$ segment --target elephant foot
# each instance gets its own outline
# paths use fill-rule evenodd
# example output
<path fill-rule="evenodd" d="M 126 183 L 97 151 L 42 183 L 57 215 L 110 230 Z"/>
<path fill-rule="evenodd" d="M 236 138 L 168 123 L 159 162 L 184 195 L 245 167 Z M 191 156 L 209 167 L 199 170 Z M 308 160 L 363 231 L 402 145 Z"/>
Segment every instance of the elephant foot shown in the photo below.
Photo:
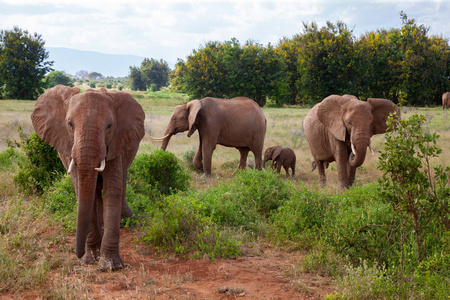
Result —
<path fill-rule="evenodd" d="M 132 216 L 132 211 L 130 207 L 129 207 L 127 203 L 126 206 L 123 206 L 121 212 L 121 218 L 131 218 Z"/>
<path fill-rule="evenodd" d="M 82 262 L 85 264 L 93 264 L 97 262 L 99 257 L 99 250 L 97 249 L 88 249 L 85 254 L 82 258 Z"/>
<path fill-rule="evenodd" d="M 122 269 L 123 269 L 123 263 L 121 258 L 119 254 L 118 254 L 111 257 L 100 257 L 99 264 L 99 270 L 104 272 L 111 271 L 116 271 Z"/>

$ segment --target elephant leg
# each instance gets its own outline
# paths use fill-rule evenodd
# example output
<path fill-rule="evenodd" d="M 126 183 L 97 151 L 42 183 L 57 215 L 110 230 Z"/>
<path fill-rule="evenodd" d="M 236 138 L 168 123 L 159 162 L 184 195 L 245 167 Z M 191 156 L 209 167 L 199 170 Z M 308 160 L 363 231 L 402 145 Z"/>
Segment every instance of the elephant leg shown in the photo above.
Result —
<path fill-rule="evenodd" d="M 261 170 L 264 166 L 262 160 L 262 150 L 260 151 L 256 150 L 252 150 L 253 154 L 254 154 L 255 162 L 255 167 L 256 169 Z"/>
<path fill-rule="evenodd" d="M 347 188 L 351 186 L 351 184 L 349 180 L 348 171 L 349 162 L 348 164 L 348 158 L 351 152 L 351 149 L 347 149 L 347 148 L 344 144 L 340 144 L 337 149 L 336 158 L 337 167 L 338 175 L 338 180 L 340 188 Z"/>
<path fill-rule="evenodd" d="M 202 147 L 202 140 L 200 136 L 200 141 L 198 149 L 195 156 L 193 160 L 193 164 L 196 169 L 201 172 L 204 171 L 203 165 L 202 162 L 203 158 Z"/>
<path fill-rule="evenodd" d="M 123 194 L 122 205 L 121 214 L 121 218 L 131 218 L 132 216 L 132 211 L 127 202 L 126 195 L 127 177 L 127 172 L 125 172 L 123 178 Z"/>
<path fill-rule="evenodd" d="M 208 147 L 204 145 L 202 150 L 203 160 L 203 169 L 205 173 L 206 176 L 211 176 L 212 162 L 212 156 L 214 149 L 214 147 Z"/>
<path fill-rule="evenodd" d="M 315 161 L 316 163 L 317 171 L 318 169 L 319 181 L 321 186 L 325 186 L 327 182 L 327 178 L 326 178 L 324 165 L 325 163 L 321 161 Z"/>
<path fill-rule="evenodd" d="M 247 148 L 239 148 L 240 155 L 240 159 L 238 168 L 243 169 L 246 167 L 247 160 L 248 154 L 250 150 Z M 256 168 L 256 165 L 255 166 Z"/>
<path fill-rule="evenodd" d="M 103 213 L 102 192 L 102 188 L 100 176 L 99 177 L 99 181 L 100 181 L 97 185 L 95 198 L 94 203 L 94 213 L 92 214 L 91 221 L 89 226 L 89 230 L 86 242 L 87 250 L 85 254 L 82 258 L 82 262 L 86 264 L 93 264 L 99 260 L 101 244 L 103 232 Z"/>
<path fill-rule="evenodd" d="M 353 184 L 355 180 L 356 172 L 356 168 L 354 168 L 349 165 L 348 164 L 347 175 L 348 173 L 349 186 L 353 185 Z"/>
<path fill-rule="evenodd" d="M 125 191 L 123 191 L 123 174 L 121 161 L 121 157 L 114 161 L 110 161 L 102 175 L 103 175 L 103 208 L 104 230 L 100 251 L 99 268 L 102 271 L 117 270 L 123 268 L 123 263 L 119 253 L 120 227 L 122 208 L 122 202 Z"/>
<path fill-rule="evenodd" d="M 277 161 L 276 164 L 276 172 L 279 173 L 281 172 L 282 163 L 279 161 Z"/>

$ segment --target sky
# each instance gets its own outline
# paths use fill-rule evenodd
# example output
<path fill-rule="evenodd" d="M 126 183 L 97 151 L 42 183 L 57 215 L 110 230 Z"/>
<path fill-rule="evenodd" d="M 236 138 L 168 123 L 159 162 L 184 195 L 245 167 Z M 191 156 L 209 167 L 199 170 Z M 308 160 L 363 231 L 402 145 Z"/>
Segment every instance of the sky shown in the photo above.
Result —
<path fill-rule="evenodd" d="M 31 33 L 41 34 L 47 47 L 63 47 L 112 54 L 129 54 L 175 63 L 179 59 L 185 60 L 188 55 L 209 41 L 228 41 L 236 37 L 243 45 L 248 39 L 264 45 L 270 43 L 276 46 L 282 37 L 290 38 L 303 32 L 303 23 L 310 24 L 315 21 L 320 28 L 328 21 L 335 23 L 342 20 L 353 32 L 354 36 L 358 37 L 364 33 L 381 29 L 399 28 L 402 26 L 399 12 L 404 11 L 409 18 L 427 26 L 432 34 L 450 38 L 450 0 L 275 0 L 231 0 L 217 1 L 195 0 L 39 0 L 0 0 L 0 29 L 11 30 L 15 25 Z"/>

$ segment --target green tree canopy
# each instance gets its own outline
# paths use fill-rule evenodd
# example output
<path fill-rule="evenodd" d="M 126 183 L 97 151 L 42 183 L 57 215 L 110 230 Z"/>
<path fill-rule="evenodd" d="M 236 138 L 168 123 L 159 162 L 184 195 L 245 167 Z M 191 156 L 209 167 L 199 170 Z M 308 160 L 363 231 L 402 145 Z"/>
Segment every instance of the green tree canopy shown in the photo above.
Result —
<path fill-rule="evenodd" d="M 45 84 L 45 88 L 51 88 L 55 86 L 60 84 L 68 86 L 73 86 L 73 80 L 62 71 L 52 71 L 46 76 L 44 80 Z"/>
<path fill-rule="evenodd" d="M 0 94 L 4 93 L 7 98 L 18 99 L 35 99 L 43 92 L 44 84 L 43 80 L 46 73 L 50 72 L 53 61 L 47 61 L 49 55 L 44 46 L 45 42 L 40 35 L 36 33 L 32 34 L 17 27 L 12 30 L 0 30 Z"/>
<path fill-rule="evenodd" d="M 130 67 L 130 72 L 129 77 L 130 85 L 132 90 L 137 90 L 144 91 L 148 89 L 155 91 L 159 90 L 163 87 L 168 85 L 169 81 L 169 73 L 170 69 L 167 62 L 162 60 L 158 61 L 152 58 L 151 59 L 145 58 L 142 62 L 140 68 L 136 67 L 137 66 Z"/>

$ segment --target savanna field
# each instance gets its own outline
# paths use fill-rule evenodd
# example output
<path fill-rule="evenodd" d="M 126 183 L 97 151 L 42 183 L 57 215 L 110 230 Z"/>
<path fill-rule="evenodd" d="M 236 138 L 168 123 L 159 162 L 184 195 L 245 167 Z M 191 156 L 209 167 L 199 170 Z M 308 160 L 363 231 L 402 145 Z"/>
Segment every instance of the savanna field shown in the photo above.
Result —
<path fill-rule="evenodd" d="M 310 107 L 262 107 L 268 123 L 264 149 L 278 144 L 292 148 L 297 157 L 295 178 L 287 178 L 283 169 L 280 176 L 272 172 L 268 164 L 264 171 L 256 171 L 251 168 L 236 172 L 240 154 L 236 149 L 217 146 L 212 158 L 212 178 L 207 178 L 194 170 L 191 162 L 198 145 L 198 132 L 188 138 L 185 131 L 171 138 L 166 153 L 158 150 L 162 145 L 150 137 L 162 137 L 175 105 L 188 102 L 186 95 L 163 92 L 130 92 L 145 110 L 145 136 L 129 173 L 128 200 L 135 217 L 122 221 L 120 248 L 125 268 L 116 272 L 99 272 L 96 265 L 86 266 L 74 255 L 76 210 L 76 201 L 69 177 L 58 178 L 40 193 L 26 189 L 18 174 L 27 165 L 23 147 L 33 130 L 30 117 L 35 101 L 0 100 L 0 299 L 13 299 L 261 299 L 450 299 L 450 242 L 448 209 L 450 196 L 445 175 L 435 180 L 436 166 L 447 167 L 450 153 L 450 112 L 438 107 L 425 108 L 401 107 L 403 121 L 418 113 L 427 119 L 420 126 L 425 135 L 436 133 L 439 137 L 436 144 L 443 151 L 435 157 L 422 158 L 424 174 L 440 184 L 436 193 L 414 194 L 417 187 L 403 189 L 411 201 L 392 200 L 386 193 L 387 185 L 379 181 L 385 172 L 380 169 L 380 153 L 385 152 L 386 135 L 374 135 L 371 140 L 374 156 L 368 151 L 364 164 L 358 168 L 354 187 L 344 191 L 338 188 L 336 163 L 331 163 L 326 171 L 328 187 L 320 187 L 317 171 L 311 172 L 312 157 L 301 125 Z M 171 166 L 167 176 L 155 179 L 153 174 L 161 174 L 158 162 Z M 415 208 L 420 221 L 415 223 L 411 213 Z M 254 160 L 250 152 L 247 163 L 250 167 Z"/>

